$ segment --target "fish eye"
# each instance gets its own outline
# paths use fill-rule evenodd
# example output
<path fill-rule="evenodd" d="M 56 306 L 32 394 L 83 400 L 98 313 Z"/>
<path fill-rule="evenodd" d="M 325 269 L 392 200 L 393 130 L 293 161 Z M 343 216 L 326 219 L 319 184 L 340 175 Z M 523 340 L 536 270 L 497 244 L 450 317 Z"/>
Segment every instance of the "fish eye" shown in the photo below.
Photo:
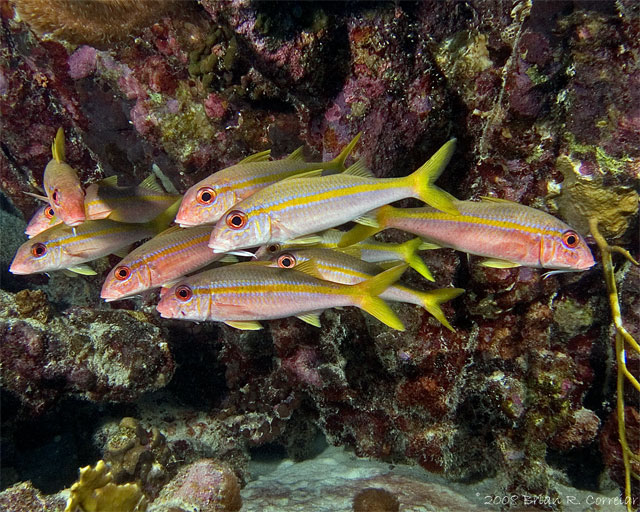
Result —
<path fill-rule="evenodd" d="M 114 275 L 117 280 L 121 280 L 121 281 L 125 280 L 129 278 L 131 274 L 131 271 L 129 267 L 125 266 L 120 266 L 115 269 Z"/>
<path fill-rule="evenodd" d="M 176 298 L 181 301 L 187 301 L 192 297 L 193 293 L 190 287 L 186 285 L 182 285 L 178 287 L 177 286 L 175 293 Z"/>
<path fill-rule="evenodd" d="M 58 206 L 59 206 L 60 202 L 59 201 L 59 193 L 58 189 L 54 189 L 52 196 L 52 199 L 55 205 Z"/>
<path fill-rule="evenodd" d="M 36 243 L 31 246 L 31 251 L 34 257 L 39 258 L 45 255 L 47 251 L 47 247 L 44 244 L 40 243 Z"/>
<path fill-rule="evenodd" d="M 291 268 L 295 266 L 296 262 L 296 258 L 291 254 L 287 253 L 282 255 L 278 258 L 278 266 L 282 268 Z"/>
<path fill-rule="evenodd" d="M 267 251 L 273 254 L 279 252 L 280 250 L 280 245 L 278 244 L 272 244 L 267 247 Z"/>
<path fill-rule="evenodd" d="M 236 210 L 234 210 L 227 215 L 226 220 L 227 225 L 232 229 L 241 229 L 246 225 L 247 221 L 247 215 L 243 212 Z"/>
<path fill-rule="evenodd" d="M 45 208 L 44 213 L 45 217 L 49 219 L 53 218 L 55 214 L 54 210 L 49 206 L 50 207 Z"/>
<path fill-rule="evenodd" d="M 575 231 L 569 230 L 564 232 L 562 236 L 562 240 L 564 245 L 568 248 L 572 249 L 578 246 L 579 242 L 579 236 Z"/>
<path fill-rule="evenodd" d="M 212 188 L 208 187 L 203 187 L 198 190 L 196 198 L 199 203 L 204 205 L 208 205 L 214 202 L 216 196 L 216 192 Z"/>

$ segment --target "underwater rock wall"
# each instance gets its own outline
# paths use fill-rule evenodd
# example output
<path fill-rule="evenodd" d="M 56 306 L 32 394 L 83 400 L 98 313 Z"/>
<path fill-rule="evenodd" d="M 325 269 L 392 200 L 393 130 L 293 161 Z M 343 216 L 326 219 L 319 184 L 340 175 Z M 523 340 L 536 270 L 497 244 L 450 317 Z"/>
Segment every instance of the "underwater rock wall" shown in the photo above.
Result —
<path fill-rule="evenodd" d="M 315 157 L 332 158 L 358 131 L 364 134 L 355 152 L 378 177 L 403 176 L 416 168 L 452 135 L 459 139 L 458 152 L 438 183 L 461 200 L 489 195 L 544 209 L 568 220 L 574 210 L 562 194 L 562 183 L 583 183 L 570 202 L 603 208 L 611 220 L 602 233 L 638 257 L 637 195 L 625 204 L 621 199 L 638 188 L 640 171 L 640 11 L 635 1 L 427 1 L 419 3 L 303 3 L 281 4 L 243 0 L 180 2 L 180 9 L 132 16 L 134 36 L 115 29 L 87 10 L 95 37 L 61 32 L 43 36 L 64 18 L 34 24 L 27 11 L 37 1 L 0 2 L 2 20 L 0 44 L 0 163 L 3 211 L 17 209 L 28 219 L 39 205 L 23 192 L 37 192 L 58 126 L 67 132 L 67 159 L 86 183 L 116 174 L 124 185 L 141 182 L 155 163 L 180 193 L 210 173 L 266 148 L 279 158 L 304 143 Z M 133 416 L 168 439 L 160 486 L 149 485 L 134 469 L 116 483 L 137 482 L 150 499 L 185 465 L 203 458 L 223 460 L 246 483 L 249 451 L 267 445 L 300 460 L 314 454 L 314 440 L 321 432 L 330 442 L 383 461 L 413 463 L 456 480 L 497 476 L 503 492 L 555 496 L 558 471 L 574 486 L 595 490 L 607 469 L 618 486 L 622 475 L 612 410 L 615 393 L 614 358 L 605 284 L 599 271 L 543 277 L 539 270 L 484 268 L 475 259 L 447 249 L 421 253 L 440 286 L 463 286 L 467 293 L 444 308 L 457 333 L 449 332 L 418 307 L 393 305 L 408 328 L 404 333 L 392 332 L 352 309 L 325 312 L 321 331 L 294 319 L 271 321 L 267 330 L 248 333 L 217 325 L 198 325 L 161 320 L 153 312 L 154 296 L 106 304 L 98 302 L 100 284 L 110 265 L 102 264 L 99 276 L 60 280 L 7 274 L 8 260 L 1 263 L 0 327 L 3 401 L 2 487 L 33 478 L 34 471 L 17 460 L 23 451 L 46 465 L 57 436 L 74 437 L 74 468 L 107 457 L 107 445 L 122 417 Z M 637 332 L 640 298 L 639 269 L 623 263 L 618 270 L 625 323 Z M 57 415 L 40 440 L 21 438 L 20 428 L 35 429 Z M 60 485 L 42 489 L 51 494 L 76 480 L 75 470 L 60 475 Z M 87 426 L 66 434 L 64 416 L 79 412 L 71 421 Z M 95 303 L 65 293 L 69 287 L 85 289 Z M 627 401 L 637 418 L 638 394 L 629 386 Z M 405 241 L 408 235 L 386 231 L 385 240 Z M 628 367 L 638 375 L 638 357 L 629 352 Z M 408 284 L 424 286 L 416 274 L 407 274 Z M 612 192 L 606 202 L 592 199 Z M 35 488 L 23 491 L 36 499 Z"/>

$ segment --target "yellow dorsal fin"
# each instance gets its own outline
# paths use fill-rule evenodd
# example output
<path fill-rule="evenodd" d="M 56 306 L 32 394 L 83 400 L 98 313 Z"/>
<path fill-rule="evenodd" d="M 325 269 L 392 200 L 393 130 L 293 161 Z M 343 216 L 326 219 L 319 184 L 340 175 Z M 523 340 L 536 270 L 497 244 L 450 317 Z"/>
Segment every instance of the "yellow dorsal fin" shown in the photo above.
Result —
<path fill-rule="evenodd" d="M 505 260 L 493 258 L 488 258 L 480 262 L 480 265 L 491 268 L 507 269 L 511 268 L 515 268 L 521 266 L 521 264 Z"/>
<path fill-rule="evenodd" d="M 155 174 L 151 174 L 141 182 L 138 186 L 159 192 L 165 192 L 159 182 L 158 182 Z"/>
<path fill-rule="evenodd" d="M 57 161 L 55 162 L 61 163 L 65 161 L 65 139 L 64 132 L 61 126 L 57 131 L 54 141 L 52 144 L 52 157 Z"/>
<path fill-rule="evenodd" d="M 302 173 L 293 175 L 285 178 L 281 180 L 281 182 L 288 181 L 293 179 L 304 178 L 311 178 L 321 176 L 323 171 L 322 169 L 318 169 L 314 170 L 308 171 Z"/>
<path fill-rule="evenodd" d="M 238 164 L 244 164 L 254 162 L 261 162 L 269 160 L 270 155 L 271 151 L 270 149 L 264 151 L 253 154 L 239 161 Z"/>
<path fill-rule="evenodd" d="M 501 203 L 514 204 L 519 205 L 519 203 L 505 199 L 498 198 L 489 196 L 481 196 L 480 199 L 484 200 L 482 201 L 487 201 L 497 203 Z"/>
<path fill-rule="evenodd" d="M 359 132 L 345 147 L 336 158 L 325 164 L 325 168 L 332 169 L 339 171 L 344 171 L 345 167 L 345 162 L 347 158 L 352 151 L 359 140 L 363 132 Z"/>
<path fill-rule="evenodd" d="M 345 247 L 346 248 L 334 249 L 339 252 L 353 257 L 360 258 L 361 254 L 361 250 L 356 244 L 355 246 Z M 397 260 L 395 263 L 397 264 Z"/>
<path fill-rule="evenodd" d="M 259 322 L 255 321 L 224 321 L 224 323 L 228 325 L 237 329 L 244 330 L 260 330 L 264 328 Z"/>
<path fill-rule="evenodd" d="M 311 276 L 321 280 L 323 280 L 323 278 L 317 267 L 317 263 L 313 258 L 298 264 L 294 268 L 294 270 Z M 288 269 L 284 269 L 284 271 L 289 271 Z"/>
<path fill-rule="evenodd" d="M 321 326 L 320 317 L 320 313 L 316 312 L 311 312 L 303 314 L 299 315 L 296 315 L 299 319 L 313 326 L 320 328 Z"/>
<path fill-rule="evenodd" d="M 304 146 L 300 146 L 289 155 L 285 158 L 288 160 L 300 161 L 304 161 L 304 157 L 303 152 Z"/>
<path fill-rule="evenodd" d="M 101 180 L 96 183 L 97 185 L 102 186 L 116 187 L 118 184 L 118 179 L 117 175 L 113 175 L 105 178 Z"/>
<path fill-rule="evenodd" d="M 360 159 L 346 169 L 342 174 L 347 175 L 356 176 L 366 178 L 372 178 L 374 177 L 370 170 L 366 166 L 363 160 Z"/>
<path fill-rule="evenodd" d="M 158 236 L 164 236 L 178 231 L 182 231 L 186 229 L 187 228 L 182 228 L 178 225 L 172 225 L 160 233 L 159 234 Z"/>

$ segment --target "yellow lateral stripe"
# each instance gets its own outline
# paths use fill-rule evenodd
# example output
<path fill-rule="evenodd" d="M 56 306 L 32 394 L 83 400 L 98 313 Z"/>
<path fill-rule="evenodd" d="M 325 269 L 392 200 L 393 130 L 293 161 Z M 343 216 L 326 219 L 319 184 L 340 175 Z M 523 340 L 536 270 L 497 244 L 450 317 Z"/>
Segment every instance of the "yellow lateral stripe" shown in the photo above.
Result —
<path fill-rule="evenodd" d="M 140 228 L 133 228 L 123 223 L 123 228 L 116 226 L 109 228 L 105 228 L 100 230 L 87 233 L 80 233 L 76 232 L 76 235 L 72 235 L 67 237 L 55 239 L 48 241 L 54 246 L 62 246 L 66 244 L 71 244 L 88 240 L 88 239 L 107 236 L 115 233 L 116 234 Z"/>
<path fill-rule="evenodd" d="M 186 241 L 180 243 L 180 244 L 165 248 L 161 249 L 156 249 L 155 253 L 151 254 L 147 253 L 145 256 L 145 261 L 150 262 L 156 261 L 174 253 L 209 241 L 210 235 L 208 232 L 200 237 Z"/>
<path fill-rule="evenodd" d="M 322 285 L 314 286 L 306 284 L 293 284 L 284 282 L 280 284 L 266 284 L 230 285 L 213 288 L 193 286 L 192 291 L 194 295 L 226 294 L 233 293 L 240 295 L 251 295 L 257 292 L 264 293 L 272 293 L 276 292 L 297 294 L 298 293 L 307 293 L 331 295 L 346 295 L 338 283 L 329 283 L 337 286 L 324 286 Z"/>
<path fill-rule="evenodd" d="M 517 230 L 534 234 L 551 235 L 561 235 L 562 233 L 558 231 L 547 230 L 526 226 L 510 221 L 503 221 L 465 215 L 453 216 L 446 213 L 435 212 L 423 213 L 418 214 L 414 213 L 403 212 L 397 213 L 395 210 L 391 215 L 399 218 L 424 220 L 439 220 L 465 224 L 464 223 Z"/>
<path fill-rule="evenodd" d="M 362 193 L 370 192 L 371 193 L 398 187 L 398 185 L 392 185 L 374 182 L 374 183 L 365 184 L 329 190 L 325 191 L 313 192 L 305 196 L 286 199 L 282 202 L 265 208 L 257 207 L 254 211 L 257 213 L 264 213 L 283 210 L 290 207 L 304 205 L 309 206 L 316 202 L 320 202 L 329 199 L 337 199 Z"/>

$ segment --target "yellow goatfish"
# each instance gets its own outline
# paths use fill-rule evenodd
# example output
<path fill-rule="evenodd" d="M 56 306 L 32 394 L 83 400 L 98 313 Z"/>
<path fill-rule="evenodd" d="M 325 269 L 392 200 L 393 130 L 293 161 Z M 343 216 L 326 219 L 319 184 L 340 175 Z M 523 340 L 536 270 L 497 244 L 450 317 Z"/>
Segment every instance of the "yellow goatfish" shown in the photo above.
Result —
<path fill-rule="evenodd" d="M 344 284 L 357 284 L 381 272 L 382 268 L 374 264 L 363 261 L 349 254 L 325 248 L 312 248 L 308 249 L 293 249 L 284 251 L 271 257 L 272 264 L 281 268 L 295 268 L 307 261 L 312 260 L 323 279 Z M 440 304 L 455 298 L 465 291 L 460 288 L 444 288 L 423 292 L 396 284 L 391 286 L 380 294 L 380 298 L 389 301 L 403 302 L 421 306 L 432 315 L 449 330 L 455 331 L 446 318 Z"/>
<path fill-rule="evenodd" d="M 435 249 L 440 246 L 426 242 L 418 237 L 403 243 L 396 243 L 380 242 L 370 237 L 350 247 L 348 253 L 365 262 L 375 263 L 405 261 L 412 268 L 430 281 L 434 281 L 432 274 L 422 259 L 417 253 L 418 251 Z M 346 252 L 337 246 L 345 233 L 336 229 L 329 229 L 316 237 L 307 237 L 302 245 L 294 241 L 268 244 L 259 248 L 255 254 L 256 259 L 261 260 L 270 259 L 278 253 L 291 249 L 314 248 L 326 248 Z"/>
<path fill-rule="evenodd" d="M 83 222 L 80 226 L 74 228 L 61 224 L 42 232 L 20 246 L 8 270 L 15 274 L 26 274 L 46 272 L 54 270 L 68 270 L 81 274 L 94 275 L 95 271 L 83 264 L 118 251 L 141 239 L 152 237 L 167 227 L 173 219 L 179 203 L 177 202 L 150 223 L 140 224 L 119 223 L 107 219 Z"/>
<path fill-rule="evenodd" d="M 278 242 L 282 242 L 295 239 L 352 221 L 364 224 L 377 224 L 368 213 L 373 209 L 404 198 L 415 197 L 453 216 L 458 213 L 449 194 L 435 186 L 434 182 L 448 163 L 455 148 L 455 138 L 441 147 L 433 157 L 411 175 L 403 178 L 378 179 L 371 176 L 358 162 L 341 174 L 311 178 L 296 177 L 281 181 L 259 191 L 236 205 L 218 221 L 212 232 L 209 245 L 216 252 L 228 252 L 246 256 L 246 251 L 237 250 Z"/>
<path fill-rule="evenodd" d="M 340 172 L 345 170 L 344 163 L 360 138 L 358 133 L 336 158 L 328 162 L 304 162 L 301 147 L 284 159 L 272 161 L 268 160 L 270 152 L 266 151 L 246 158 L 237 164 L 219 171 L 202 180 L 193 186 L 185 193 L 182 205 L 176 217 L 176 223 L 183 227 L 217 222 L 223 214 L 239 202 L 265 187 L 286 178 L 314 170 L 326 170 Z"/>
<path fill-rule="evenodd" d="M 43 183 L 48 202 L 53 208 L 56 215 L 67 225 L 72 227 L 80 224 L 85 221 L 84 198 L 84 193 L 78 177 L 77 171 L 65 163 L 65 146 L 63 129 L 59 127 L 52 148 L 52 158 L 45 168 Z"/>
<path fill-rule="evenodd" d="M 262 328 L 257 320 L 276 319 L 295 316 L 312 325 L 320 327 L 319 315 L 325 309 L 334 307 L 357 306 L 374 316 L 387 325 L 398 330 L 404 330 L 403 324 L 385 302 L 377 296 L 395 282 L 406 269 L 407 265 L 399 265 L 358 284 L 350 286 L 321 280 L 313 262 L 309 261 L 299 266 L 297 270 L 291 270 L 269 267 L 267 262 L 248 262 L 206 271 L 181 280 L 171 288 L 165 291 L 157 307 L 162 317 L 199 321 L 213 320 L 223 322 L 236 328 L 254 330 Z"/>
<path fill-rule="evenodd" d="M 121 260 L 109 273 L 104 282 L 100 296 L 107 301 L 117 300 L 137 294 L 149 289 L 162 286 L 171 281 L 193 272 L 218 260 L 228 261 L 229 258 L 238 259 L 226 255 L 213 253 L 207 245 L 211 227 L 205 225 L 189 228 L 171 227 L 140 246 Z"/>
<path fill-rule="evenodd" d="M 432 243 L 487 258 L 482 265 L 497 268 L 508 268 L 520 266 L 554 269 L 561 271 L 581 271 L 592 267 L 595 262 L 586 241 L 567 224 L 545 212 L 506 200 L 485 197 L 483 201 L 455 201 L 461 215 L 453 216 L 428 207 L 403 209 L 386 206 L 374 212 L 379 227 L 357 226 L 345 234 L 339 245 L 345 247 L 366 238 L 383 229 L 394 228 L 413 233 Z"/>

